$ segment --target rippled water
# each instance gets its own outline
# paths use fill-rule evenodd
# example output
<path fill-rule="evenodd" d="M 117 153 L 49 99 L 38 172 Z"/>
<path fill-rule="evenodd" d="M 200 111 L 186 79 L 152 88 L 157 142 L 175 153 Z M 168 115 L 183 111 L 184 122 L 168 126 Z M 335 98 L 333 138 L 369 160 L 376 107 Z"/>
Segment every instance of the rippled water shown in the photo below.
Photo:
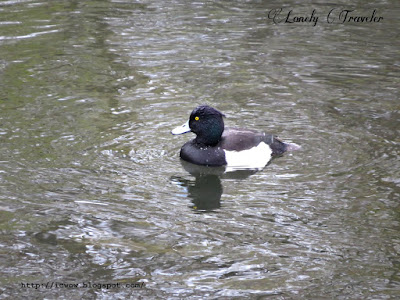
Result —
<path fill-rule="evenodd" d="M 400 85 L 399 1 L 368 2 L 362 1 L 340 1 L 338 5 L 289 1 L 228 1 L 200 2 L 178 1 L 26 1 L 0 1 L 0 229 L 1 297 L 77 299 L 163 298 L 168 299 L 263 299 L 320 298 L 335 299 L 392 299 L 400 297 L 400 161 L 400 110 L 398 89 Z M 228 126 L 249 127 L 277 134 L 282 138 L 302 145 L 302 150 L 274 159 L 263 171 L 222 174 L 219 169 L 197 168 L 181 162 L 178 155 L 180 146 L 193 136 L 171 136 L 169 131 L 186 120 L 194 107 L 206 102 L 227 114 Z M 385 19 L 378 23 L 327 24 L 324 18 L 331 8 L 352 8 L 367 16 L 375 9 Z M 273 23 L 267 16 L 270 9 L 280 8 L 309 16 L 314 8 L 320 17 L 318 25 Z M 105 287 L 98 284 L 132 284 L 128 287 Z M 60 283 L 76 284 L 80 287 L 61 287 Z"/>

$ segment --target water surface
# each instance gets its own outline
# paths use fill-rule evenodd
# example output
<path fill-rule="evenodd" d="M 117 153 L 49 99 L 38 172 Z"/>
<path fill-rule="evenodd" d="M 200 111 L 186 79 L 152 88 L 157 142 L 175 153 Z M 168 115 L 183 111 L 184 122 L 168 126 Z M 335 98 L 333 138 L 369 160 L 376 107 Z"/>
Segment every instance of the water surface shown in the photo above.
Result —
<path fill-rule="evenodd" d="M 173 299 L 313 298 L 364 299 L 394 299 L 400 296 L 400 229 L 399 96 L 400 72 L 399 5 L 397 1 L 385 1 L 378 4 L 362 1 L 341 1 L 335 6 L 321 3 L 303 4 L 293 1 L 226 1 L 204 2 L 172 1 L 26 1 L 0 2 L 0 187 L 1 269 L 0 290 L 3 297 L 78 299 L 118 299 L 142 297 Z M 207 103 L 226 113 L 228 126 L 248 127 L 277 134 L 283 139 L 303 145 L 302 150 L 274 159 L 263 171 L 222 174 L 219 170 L 193 169 L 179 160 L 179 149 L 192 135 L 170 136 L 170 129 L 185 122 L 194 106 Z M 378 23 L 329 24 L 322 19 L 334 7 L 349 7 L 364 15 L 375 10 L 385 19 Z M 267 14 L 272 8 L 281 8 L 308 15 L 315 9 L 321 18 L 317 25 L 273 23 Z M 99 284 L 141 284 L 126 288 L 107 288 Z M 79 284 L 79 288 L 55 287 L 55 283 Z M 28 283 L 44 285 L 32 287 Z"/>

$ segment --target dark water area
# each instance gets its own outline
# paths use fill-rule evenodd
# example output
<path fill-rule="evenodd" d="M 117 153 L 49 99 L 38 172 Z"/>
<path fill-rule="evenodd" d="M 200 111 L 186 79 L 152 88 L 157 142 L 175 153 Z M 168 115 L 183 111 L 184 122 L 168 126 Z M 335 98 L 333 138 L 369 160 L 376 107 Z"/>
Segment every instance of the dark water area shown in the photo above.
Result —
<path fill-rule="evenodd" d="M 400 101 L 400 3 L 396 1 L 339 1 L 336 5 L 329 2 L 271 1 L 23 1 L 0 1 L 0 298 L 43 299 L 398 299 L 400 295 Z M 201 104 L 210 104 L 225 113 L 227 126 L 251 128 L 279 135 L 282 139 L 302 145 L 302 149 L 275 159 L 262 170 L 225 173 L 223 169 L 198 167 L 179 161 L 179 148 L 194 135 L 172 136 L 170 130 L 186 121 L 192 109 Z M 371 21 L 340 22 L 339 12 L 347 9 L 352 16 L 369 16 Z M 332 9 L 335 22 L 329 23 L 327 17 Z M 283 9 L 273 21 L 273 9 Z M 310 21 L 313 10 L 318 19 L 316 24 Z"/>

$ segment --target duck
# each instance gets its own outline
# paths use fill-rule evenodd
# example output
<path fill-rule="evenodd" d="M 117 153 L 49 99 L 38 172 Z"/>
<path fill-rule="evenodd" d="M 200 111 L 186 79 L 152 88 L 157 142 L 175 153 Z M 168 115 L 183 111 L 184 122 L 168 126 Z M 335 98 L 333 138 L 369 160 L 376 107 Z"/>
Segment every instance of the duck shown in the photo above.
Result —
<path fill-rule="evenodd" d="M 263 169 L 273 157 L 279 156 L 288 151 L 296 150 L 301 147 L 296 144 L 283 142 L 281 139 L 274 135 L 249 129 L 224 127 L 224 119 L 225 115 L 216 109 L 208 105 L 200 105 L 191 112 L 189 119 L 185 124 L 177 127 L 170 132 L 174 135 L 178 135 L 190 132 L 197 134 L 195 138 L 185 143 L 180 150 L 180 155 L 181 159 L 187 162 L 198 165 L 214 167 L 226 166 L 233 170 L 242 169 Z"/>

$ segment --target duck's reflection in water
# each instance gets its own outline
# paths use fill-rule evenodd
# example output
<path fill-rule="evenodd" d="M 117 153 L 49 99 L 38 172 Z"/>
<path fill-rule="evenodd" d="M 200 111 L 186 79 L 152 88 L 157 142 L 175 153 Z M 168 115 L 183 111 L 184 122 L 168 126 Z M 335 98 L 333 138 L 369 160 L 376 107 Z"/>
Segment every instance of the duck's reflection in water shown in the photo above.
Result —
<path fill-rule="evenodd" d="M 221 179 L 244 179 L 257 172 L 257 170 L 239 170 L 227 172 L 225 167 L 210 167 L 195 165 L 181 160 L 182 167 L 194 177 L 194 180 L 185 178 L 178 176 L 173 176 L 171 180 L 186 188 L 187 188 L 188 197 L 191 198 L 193 205 L 191 206 L 195 211 L 204 212 L 212 211 L 221 207 L 221 197 L 223 193 L 223 189 Z"/>

